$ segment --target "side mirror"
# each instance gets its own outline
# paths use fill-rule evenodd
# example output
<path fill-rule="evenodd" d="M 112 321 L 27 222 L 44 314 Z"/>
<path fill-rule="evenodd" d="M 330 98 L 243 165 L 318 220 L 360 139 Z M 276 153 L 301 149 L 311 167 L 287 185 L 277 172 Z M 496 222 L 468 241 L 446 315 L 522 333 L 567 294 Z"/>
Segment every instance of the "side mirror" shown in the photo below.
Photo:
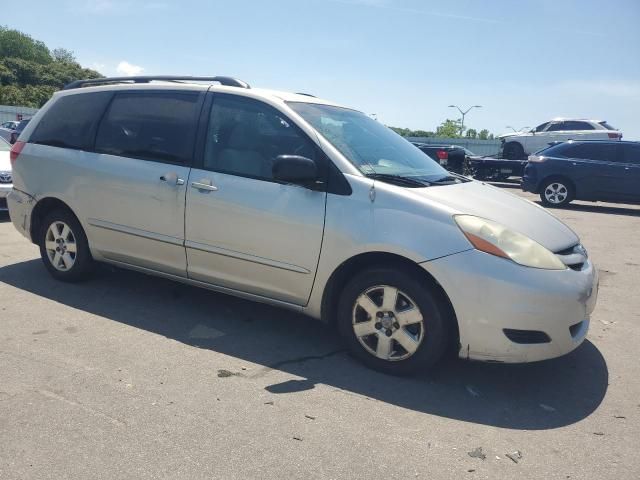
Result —
<path fill-rule="evenodd" d="M 292 183 L 303 184 L 315 181 L 318 177 L 318 171 L 316 163 L 312 160 L 303 156 L 293 155 L 281 155 L 276 158 L 272 168 L 272 172 L 274 179 Z"/>

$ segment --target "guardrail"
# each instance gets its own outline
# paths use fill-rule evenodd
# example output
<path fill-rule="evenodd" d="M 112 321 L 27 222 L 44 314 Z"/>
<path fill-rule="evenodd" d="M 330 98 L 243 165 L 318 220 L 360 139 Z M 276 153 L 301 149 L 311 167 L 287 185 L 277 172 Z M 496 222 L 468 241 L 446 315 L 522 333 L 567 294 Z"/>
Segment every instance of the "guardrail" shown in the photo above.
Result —
<path fill-rule="evenodd" d="M 0 124 L 9 121 L 20 120 L 32 117 L 39 110 L 34 108 L 18 106 L 12 106 L 0 105 Z"/>

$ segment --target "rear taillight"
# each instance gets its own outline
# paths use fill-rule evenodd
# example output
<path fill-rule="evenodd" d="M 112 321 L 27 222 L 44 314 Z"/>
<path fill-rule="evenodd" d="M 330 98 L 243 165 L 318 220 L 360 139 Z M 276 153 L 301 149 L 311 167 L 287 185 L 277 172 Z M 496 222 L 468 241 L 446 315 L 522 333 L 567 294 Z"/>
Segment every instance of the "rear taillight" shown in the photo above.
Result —
<path fill-rule="evenodd" d="M 620 139 L 622 138 L 622 134 L 620 133 L 608 133 L 608 137 L 611 139 Z"/>
<path fill-rule="evenodd" d="M 16 141 L 13 145 L 10 152 L 10 161 L 12 165 L 12 167 L 20 154 L 26 143 L 21 141 Z"/>
<path fill-rule="evenodd" d="M 439 160 L 444 160 L 448 159 L 448 152 L 447 152 L 443 150 L 438 150 L 436 153 L 437 156 Z"/>

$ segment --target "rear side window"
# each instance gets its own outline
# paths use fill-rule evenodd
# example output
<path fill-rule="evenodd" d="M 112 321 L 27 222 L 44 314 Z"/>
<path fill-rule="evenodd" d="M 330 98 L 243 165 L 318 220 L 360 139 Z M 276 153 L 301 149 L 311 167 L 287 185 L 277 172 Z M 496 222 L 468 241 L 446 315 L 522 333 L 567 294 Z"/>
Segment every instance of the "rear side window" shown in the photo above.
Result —
<path fill-rule="evenodd" d="M 616 145 L 604 143 L 582 143 L 584 144 L 573 145 L 567 148 L 564 153 L 564 156 L 571 158 L 588 159 L 593 160 L 613 162 L 617 161 Z"/>
<path fill-rule="evenodd" d="M 130 92 L 116 94 L 98 129 L 95 145 L 96 152 L 155 161 L 178 163 L 187 163 L 192 158 L 195 134 L 200 105 L 198 92 Z"/>
<path fill-rule="evenodd" d="M 603 127 L 608 130 L 617 130 L 617 129 L 609 124 L 605 121 L 600 122 L 598 123 Z"/>
<path fill-rule="evenodd" d="M 535 132 L 541 132 L 545 130 L 545 129 L 549 124 L 549 122 L 547 122 L 540 125 L 535 128 Z"/>
<path fill-rule="evenodd" d="M 47 111 L 30 137 L 30 142 L 40 144 L 65 148 L 87 150 L 91 148 L 96 126 L 111 96 L 111 92 L 98 92 L 67 95 L 59 98 Z M 24 120 L 18 127 L 18 131 L 22 125 L 29 122 Z"/>
<path fill-rule="evenodd" d="M 622 159 L 624 163 L 640 165 L 640 144 L 621 144 L 622 150 Z"/>
<path fill-rule="evenodd" d="M 590 130 L 594 130 L 594 128 L 591 124 L 587 122 L 577 121 L 566 121 L 562 123 L 564 124 L 563 130 L 568 131 Z"/>

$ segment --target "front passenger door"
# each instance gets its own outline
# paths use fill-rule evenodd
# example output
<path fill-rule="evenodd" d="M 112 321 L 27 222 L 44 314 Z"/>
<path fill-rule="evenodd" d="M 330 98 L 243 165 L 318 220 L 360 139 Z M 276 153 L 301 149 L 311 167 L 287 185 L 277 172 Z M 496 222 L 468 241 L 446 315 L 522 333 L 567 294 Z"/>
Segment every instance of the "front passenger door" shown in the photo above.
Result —
<path fill-rule="evenodd" d="M 185 237 L 189 278 L 227 288 L 298 305 L 306 305 L 312 287 L 320 252 L 324 225 L 326 192 L 324 188 L 311 188 L 275 181 L 272 175 L 272 163 L 277 156 L 287 154 L 304 156 L 316 161 L 321 172 L 327 164 L 319 148 L 294 124 L 275 108 L 260 101 L 235 95 L 215 94 L 208 120 L 202 155 L 190 176 L 187 194 Z"/>

